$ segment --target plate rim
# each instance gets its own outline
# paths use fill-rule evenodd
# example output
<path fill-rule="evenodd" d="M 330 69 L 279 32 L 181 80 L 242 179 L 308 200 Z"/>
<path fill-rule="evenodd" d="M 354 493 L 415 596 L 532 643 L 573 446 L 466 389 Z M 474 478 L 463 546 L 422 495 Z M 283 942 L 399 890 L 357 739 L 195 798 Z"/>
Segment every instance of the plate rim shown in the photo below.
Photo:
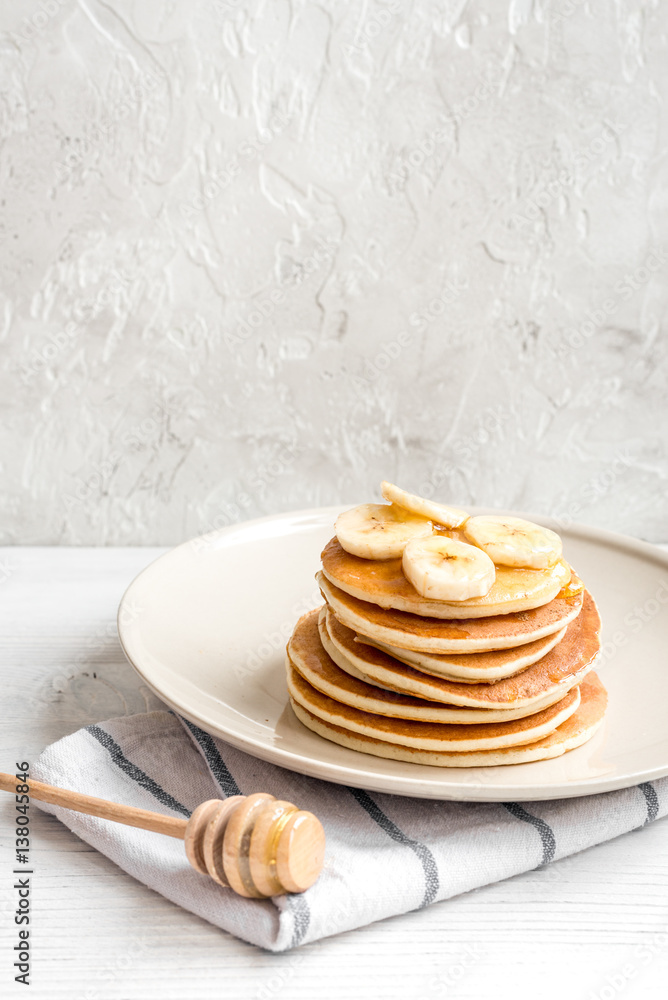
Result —
<path fill-rule="evenodd" d="M 233 523 L 184 541 L 157 556 L 133 578 L 122 594 L 117 613 L 117 628 L 120 645 L 128 662 L 151 691 L 175 712 L 209 733 L 240 750 L 265 761 L 310 777 L 381 793 L 444 801 L 501 802 L 516 799 L 523 801 L 547 801 L 559 798 L 572 798 L 618 790 L 668 775 L 668 761 L 653 768 L 606 779 L 595 776 L 552 786 L 548 789 L 509 783 L 493 786 L 475 780 L 468 784 L 450 783 L 442 778 L 452 769 L 436 767 L 434 780 L 403 775 L 399 777 L 364 769 L 365 760 L 359 767 L 313 759 L 250 736 L 243 736 L 223 728 L 205 715 L 177 703 L 156 684 L 129 652 L 122 616 L 133 590 L 149 572 L 176 552 L 206 539 L 207 545 L 215 544 L 222 538 L 245 532 L 263 524 L 308 518 L 320 520 L 338 513 L 347 506 L 338 504 L 287 511 Z M 511 510 L 467 505 L 472 514 L 495 513 L 532 520 L 556 531 L 634 553 L 668 568 L 668 552 L 657 545 L 611 530 L 574 521 L 565 528 L 557 517 Z M 456 768 L 458 772 L 487 770 L 483 768 Z M 591 739 L 596 740 L 605 727 L 605 718 L 602 727 Z M 377 759 L 371 755 L 360 754 L 361 758 Z M 537 761 L 516 766 L 528 767 Z"/>

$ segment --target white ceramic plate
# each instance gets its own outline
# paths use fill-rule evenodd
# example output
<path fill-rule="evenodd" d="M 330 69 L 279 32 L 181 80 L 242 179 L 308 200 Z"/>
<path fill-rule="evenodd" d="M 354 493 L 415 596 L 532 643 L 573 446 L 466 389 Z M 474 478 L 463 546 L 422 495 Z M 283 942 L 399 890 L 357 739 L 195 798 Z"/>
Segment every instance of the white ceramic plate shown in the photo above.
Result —
<path fill-rule="evenodd" d="M 562 534 L 565 553 L 598 601 L 604 625 L 604 661 L 599 671 L 611 700 L 603 726 L 588 744 L 554 760 L 493 768 L 442 768 L 387 760 L 346 749 L 317 736 L 299 723 L 288 704 L 284 674 L 284 646 L 298 616 L 322 602 L 314 581 L 321 550 L 333 533 L 333 523 L 340 508 L 323 508 L 269 517 L 232 526 L 183 544 L 161 557 L 139 575 L 124 594 L 119 611 L 119 633 L 126 656 L 150 688 L 169 706 L 212 734 L 253 755 L 304 774 L 375 791 L 439 799 L 498 801 L 562 798 L 612 790 L 668 774 L 668 555 L 646 543 L 581 525 L 564 530 L 554 521 L 532 517 Z"/>

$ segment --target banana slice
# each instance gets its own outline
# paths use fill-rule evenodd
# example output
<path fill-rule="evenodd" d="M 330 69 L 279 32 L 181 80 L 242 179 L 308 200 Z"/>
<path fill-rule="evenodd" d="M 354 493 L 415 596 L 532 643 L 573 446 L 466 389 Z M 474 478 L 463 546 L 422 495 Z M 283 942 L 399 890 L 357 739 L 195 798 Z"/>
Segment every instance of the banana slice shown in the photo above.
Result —
<path fill-rule="evenodd" d="M 383 481 L 380 488 L 384 498 L 393 503 L 413 513 L 429 519 L 437 524 L 451 529 L 459 527 L 468 519 L 469 515 L 461 509 L 445 506 L 405 491 L 391 483 Z"/>
<path fill-rule="evenodd" d="M 438 535 L 427 538 L 414 538 L 403 548 L 402 567 L 404 574 L 419 594 L 426 598 L 451 602 L 463 601 L 475 597 L 481 597 L 488 593 L 494 583 L 496 574 L 494 564 L 487 554 L 480 549 L 461 541 Z"/>
<path fill-rule="evenodd" d="M 549 568 L 560 559 L 562 551 L 562 543 L 559 535 L 553 531 L 526 520 L 514 517 L 493 515 L 482 515 L 469 518 L 463 529 L 465 535 L 473 544 L 485 551 L 495 564 L 508 566 L 541 569 Z"/>
<path fill-rule="evenodd" d="M 400 558 L 408 541 L 417 538 L 431 535 L 433 528 L 430 520 L 411 514 L 400 506 L 380 504 L 365 504 L 342 513 L 336 520 L 335 529 L 336 535 L 342 547 L 351 554 L 368 559 L 380 560 Z"/>

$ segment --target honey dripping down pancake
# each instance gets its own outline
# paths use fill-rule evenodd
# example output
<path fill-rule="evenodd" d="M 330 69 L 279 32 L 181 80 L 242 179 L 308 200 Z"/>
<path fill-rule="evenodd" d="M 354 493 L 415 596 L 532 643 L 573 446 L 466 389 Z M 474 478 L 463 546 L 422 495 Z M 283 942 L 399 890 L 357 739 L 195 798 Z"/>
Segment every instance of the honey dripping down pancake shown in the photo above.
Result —
<path fill-rule="evenodd" d="M 543 703 L 497 709 L 484 705 L 479 708 L 458 706 L 405 694 L 377 685 L 362 676 L 341 668 L 329 653 L 323 628 L 325 617 L 322 610 L 310 612 L 301 618 L 288 645 L 287 654 L 294 667 L 311 686 L 333 699 L 364 711 L 396 718 L 430 722 L 455 723 L 461 725 L 476 723 L 506 722 L 532 715 L 562 699 L 568 690 L 568 686 L 562 686 Z"/>
<path fill-rule="evenodd" d="M 600 653 L 600 621 L 594 600 L 562 555 L 562 541 L 556 532 L 518 517 L 503 514 L 470 516 L 465 510 L 428 500 L 385 482 L 380 487 L 387 504 L 365 504 L 342 513 L 336 520 L 335 537 L 325 546 L 317 578 L 326 606 L 302 617 L 288 644 L 286 666 L 289 697 L 296 716 L 312 731 L 343 746 L 380 756 L 443 766 L 484 766 L 524 762 L 556 756 L 584 743 L 600 724 L 606 705 L 605 690 L 592 670 Z"/>
<path fill-rule="evenodd" d="M 340 622 L 336 622 L 336 630 L 340 640 L 344 640 L 348 652 L 364 658 L 364 651 L 359 649 L 361 645 L 372 646 L 421 673 L 468 685 L 489 684 L 524 673 L 530 667 L 535 665 L 543 667 L 563 660 L 567 649 L 573 651 L 572 640 L 577 636 L 579 642 L 588 643 L 589 649 L 595 651 L 599 649 L 600 618 L 593 598 L 586 590 L 582 596 L 582 610 L 566 627 L 553 635 L 533 643 L 499 651 L 463 654 L 458 657 L 423 653 L 382 644 L 358 633 L 354 633 Z M 462 671 L 463 676 L 447 674 L 450 669 L 457 672 Z M 531 655 L 523 659 L 524 650 L 532 650 Z M 548 660 L 546 656 L 554 651 L 555 655 Z M 497 658 L 501 658 L 502 667 L 497 665 Z M 336 617 L 330 608 L 329 617 Z M 568 642 L 561 643 L 568 635 Z M 536 656 L 535 647 L 539 650 Z"/>
<path fill-rule="evenodd" d="M 600 651 L 600 619 L 594 601 L 587 595 L 587 609 L 568 627 L 564 639 L 541 660 L 515 675 L 487 684 L 470 684 L 433 676 L 414 669 L 372 646 L 357 642 L 354 633 L 341 624 L 329 610 L 321 627 L 321 640 L 329 654 L 340 668 L 370 683 L 375 683 L 396 692 L 454 705 L 501 710 L 529 706 L 549 700 L 556 700 L 567 690 L 580 682 L 587 673 L 596 666 Z"/>
<path fill-rule="evenodd" d="M 330 636 L 326 622 L 334 635 L 343 627 L 327 610 L 318 623 L 323 647 L 338 667 L 345 672 L 367 684 L 398 693 L 404 693 L 429 701 L 436 701 L 457 708 L 467 707 L 487 712 L 504 713 L 511 710 L 517 713 L 516 717 L 538 711 L 553 704 L 561 698 L 566 691 L 584 677 L 587 669 L 569 677 L 567 683 L 551 685 L 545 692 L 526 699 L 516 699 L 510 708 L 505 700 L 493 701 L 494 691 L 487 691 L 488 698 L 476 698 L 474 686 L 464 693 L 448 687 L 449 682 L 422 674 L 409 668 L 402 671 L 395 663 L 394 668 L 384 669 L 383 665 L 356 658 L 351 652 L 346 653 L 341 643 L 335 643 Z"/>

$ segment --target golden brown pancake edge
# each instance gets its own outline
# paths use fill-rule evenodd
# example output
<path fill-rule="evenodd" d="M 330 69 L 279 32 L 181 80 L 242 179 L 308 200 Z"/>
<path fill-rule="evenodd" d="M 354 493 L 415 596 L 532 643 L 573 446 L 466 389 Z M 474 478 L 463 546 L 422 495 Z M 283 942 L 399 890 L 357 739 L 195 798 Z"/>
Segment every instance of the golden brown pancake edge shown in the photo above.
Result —
<path fill-rule="evenodd" d="M 391 743 L 348 731 L 318 718 L 291 699 L 292 709 L 302 724 L 321 737 L 354 751 L 405 762 L 441 767 L 485 767 L 526 763 L 555 758 L 586 743 L 595 733 L 602 723 L 607 703 L 607 693 L 596 673 L 591 672 L 580 686 L 581 700 L 577 711 L 550 735 L 532 744 L 497 750 L 458 752 L 426 751 Z"/>

